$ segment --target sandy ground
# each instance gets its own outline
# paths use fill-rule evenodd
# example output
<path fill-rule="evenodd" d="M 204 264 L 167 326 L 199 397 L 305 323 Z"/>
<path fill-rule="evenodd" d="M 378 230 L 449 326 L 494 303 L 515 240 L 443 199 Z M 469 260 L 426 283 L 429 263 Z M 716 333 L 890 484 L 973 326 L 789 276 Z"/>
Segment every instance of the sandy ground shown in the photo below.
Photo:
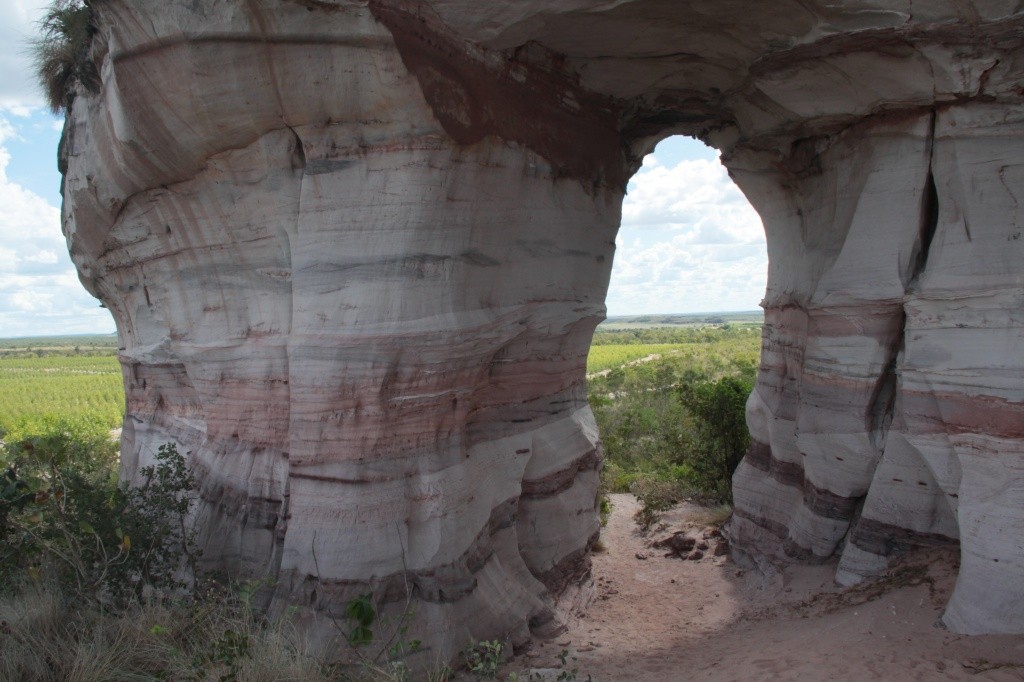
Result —
<path fill-rule="evenodd" d="M 642 536 L 632 518 L 638 504 L 631 495 L 613 495 L 614 510 L 601 538 L 606 550 L 595 554 L 593 569 L 597 593 L 586 615 L 557 640 L 537 644 L 505 665 L 498 679 L 506 679 L 511 671 L 526 679 L 574 679 L 581 682 L 684 680 L 1024 680 L 1024 636 L 959 636 L 937 624 L 955 580 L 957 555 L 952 549 L 935 549 L 914 553 L 892 571 L 891 578 L 843 590 L 833 584 L 834 563 L 821 566 L 787 566 L 774 575 L 742 570 L 727 557 L 706 556 L 700 560 L 681 560 L 649 546 L 651 540 L 685 528 L 701 536 L 700 508 L 685 505 L 665 515 L 668 528 Z M 559 657 L 566 650 L 564 667 Z"/>

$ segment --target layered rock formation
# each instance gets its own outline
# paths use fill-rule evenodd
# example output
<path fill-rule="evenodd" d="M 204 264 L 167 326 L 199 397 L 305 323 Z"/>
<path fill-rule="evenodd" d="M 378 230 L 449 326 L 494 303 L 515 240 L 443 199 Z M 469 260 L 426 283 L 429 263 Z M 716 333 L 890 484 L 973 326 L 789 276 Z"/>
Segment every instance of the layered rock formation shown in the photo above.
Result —
<path fill-rule="evenodd" d="M 128 401 L 122 448 L 126 478 L 168 440 L 188 451 L 202 482 L 199 523 L 209 566 L 272 579 L 274 606 L 298 605 L 311 631 L 330 639 L 347 600 L 372 588 L 383 613 L 409 614 L 431 660 L 449 658 L 470 638 L 519 641 L 555 630 L 586 581 L 601 450 L 585 396 L 585 358 L 593 328 L 601 318 L 625 182 L 657 140 L 675 132 L 696 135 L 724 150 L 723 160 L 765 221 L 771 262 L 762 371 L 748 410 L 755 445 L 737 473 L 733 539 L 744 552 L 778 552 L 816 561 L 841 551 L 843 581 L 877 573 L 900 542 L 960 538 L 962 575 L 945 621 L 962 632 L 1024 631 L 1024 472 L 1024 336 L 1021 220 L 1022 16 L 1014 2 L 676 2 L 667 0 L 470 3 L 460 0 L 92 0 L 98 29 L 91 51 L 102 85 L 77 92 L 66 126 L 64 229 L 84 284 L 108 305 L 118 324 Z"/>

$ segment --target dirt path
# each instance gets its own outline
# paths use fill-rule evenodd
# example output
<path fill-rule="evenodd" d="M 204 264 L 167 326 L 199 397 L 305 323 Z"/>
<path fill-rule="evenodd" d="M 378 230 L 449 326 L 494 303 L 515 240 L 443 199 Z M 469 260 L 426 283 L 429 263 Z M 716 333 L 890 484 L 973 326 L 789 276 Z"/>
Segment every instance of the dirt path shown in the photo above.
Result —
<path fill-rule="evenodd" d="M 832 581 L 835 565 L 789 567 L 772 576 L 740 569 L 726 557 L 709 556 L 692 561 L 664 557 L 665 550 L 651 549 L 631 518 L 638 505 L 631 495 L 613 495 L 613 513 L 601 537 L 606 550 L 595 554 L 593 569 L 597 593 L 585 617 L 572 625 L 563 637 L 535 646 L 506 665 L 501 680 L 513 671 L 528 680 L 533 671 L 548 669 L 539 678 L 554 680 L 560 673 L 578 669 L 575 680 L 595 682 L 685 680 L 1024 680 L 1024 636 L 963 637 L 936 626 L 956 576 L 956 553 L 949 550 L 931 550 L 912 555 L 888 580 L 840 591 Z M 685 506 L 666 515 L 671 530 L 689 528 L 700 536 L 699 507 Z M 558 654 L 568 651 L 564 668 Z M 652 537 L 666 536 L 665 529 Z"/>
<path fill-rule="evenodd" d="M 655 353 L 622 364 L 619 368 L 633 366 L 650 362 L 662 358 L 662 353 Z M 606 376 L 611 373 L 612 368 L 607 368 L 586 375 L 588 380 L 598 377 Z M 678 351 L 669 351 L 668 354 L 673 354 L 678 353 Z"/>

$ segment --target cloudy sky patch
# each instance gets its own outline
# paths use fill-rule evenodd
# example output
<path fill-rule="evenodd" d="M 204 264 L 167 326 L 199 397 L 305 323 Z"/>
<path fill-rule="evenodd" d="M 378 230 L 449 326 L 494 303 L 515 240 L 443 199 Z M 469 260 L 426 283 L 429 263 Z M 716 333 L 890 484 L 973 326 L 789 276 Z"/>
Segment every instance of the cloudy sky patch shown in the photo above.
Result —
<path fill-rule="evenodd" d="M 57 192 L 60 180 L 55 161 L 56 137 L 49 114 L 36 107 L 23 116 L 21 110 L 0 109 L 0 257 L 0 337 L 8 337 L 84 333 L 109 333 L 115 329 L 108 312 L 83 289 L 68 255 L 66 243 L 61 231 Z M 47 199 L 26 185 L 49 191 Z M 11 176 L 17 174 L 20 183 Z"/>
<path fill-rule="evenodd" d="M 620 230 L 607 302 L 609 315 L 756 310 L 765 290 L 768 264 L 762 221 L 719 163 L 717 152 L 692 139 L 677 137 L 663 141 L 631 180 L 623 207 L 623 222 Z"/>

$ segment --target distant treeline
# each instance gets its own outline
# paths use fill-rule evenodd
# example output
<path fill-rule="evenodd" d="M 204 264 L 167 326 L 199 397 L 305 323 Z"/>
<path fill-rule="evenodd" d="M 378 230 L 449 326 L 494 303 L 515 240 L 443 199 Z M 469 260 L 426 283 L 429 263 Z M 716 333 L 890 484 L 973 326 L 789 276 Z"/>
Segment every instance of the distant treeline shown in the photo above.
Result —
<path fill-rule="evenodd" d="M 674 344 L 715 343 L 724 339 L 750 336 L 755 337 L 761 335 L 761 323 L 726 323 L 714 326 L 662 327 L 619 329 L 606 331 L 598 328 L 593 337 L 592 346 L 628 344 Z"/>
<path fill-rule="evenodd" d="M 12 358 L 67 356 L 81 355 L 86 356 L 107 356 L 116 354 L 118 343 L 116 334 L 106 335 L 78 335 L 8 338 L 0 339 L 0 358 Z"/>
<path fill-rule="evenodd" d="M 685 326 L 714 325 L 729 323 L 752 323 L 761 324 L 763 320 L 763 311 L 750 311 L 748 312 L 729 312 L 702 314 L 655 314 L 628 316 L 611 316 L 599 326 L 605 328 L 637 325 L 642 326 Z"/>

